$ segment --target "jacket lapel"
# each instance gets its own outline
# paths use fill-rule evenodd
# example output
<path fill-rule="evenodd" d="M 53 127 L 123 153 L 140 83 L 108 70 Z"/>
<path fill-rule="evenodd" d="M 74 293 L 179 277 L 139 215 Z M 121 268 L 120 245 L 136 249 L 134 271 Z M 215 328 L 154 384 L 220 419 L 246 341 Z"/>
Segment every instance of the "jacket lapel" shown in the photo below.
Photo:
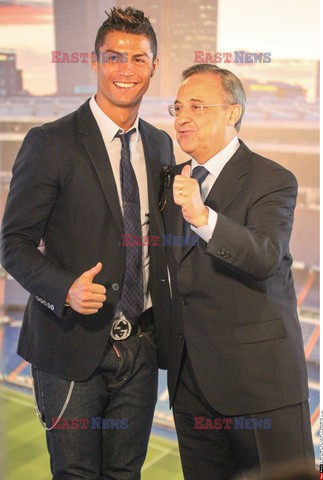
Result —
<path fill-rule="evenodd" d="M 224 167 L 209 193 L 206 199 L 205 204 L 219 213 L 222 213 L 229 205 L 241 190 L 243 185 L 242 179 L 249 171 L 250 150 L 240 140 L 240 146 L 233 156 Z"/>
<path fill-rule="evenodd" d="M 158 203 L 159 192 L 160 172 L 161 170 L 159 154 L 160 156 L 160 149 L 155 147 L 158 140 L 148 129 L 143 121 L 139 119 L 139 128 L 143 147 L 146 166 L 148 187 L 149 208 L 150 210 L 155 207 Z"/>
<path fill-rule="evenodd" d="M 205 201 L 205 205 L 210 207 L 218 213 L 222 213 L 225 210 L 238 194 L 241 190 L 243 185 L 243 178 L 249 171 L 250 151 L 240 139 L 240 146 L 233 156 L 225 165 L 210 191 Z M 183 255 L 181 259 L 182 261 L 194 246 L 188 246 L 183 248 Z"/>
<path fill-rule="evenodd" d="M 175 204 L 173 198 L 173 181 L 171 187 L 169 190 L 168 195 L 172 198 L 169 202 L 171 206 L 172 210 L 170 216 L 172 219 L 172 223 L 170 231 L 173 236 L 170 240 L 172 242 L 174 255 L 178 263 L 180 263 L 182 259 L 183 255 L 185 249 L 183 245 L 184 235 L 184 221 L 181 208 L 180 206 Z M 189 162 L 182 163 L 176 166 L 173 171 L 175 176 L 176 175 L 180 174 L 185 165 L 191 165 L 191 160 L 187 161 Z M 175 237 L 179 237 L 178 245 L 174 238 Z M 174 182 L 174 176 L 173 180 Z"/>
<path fill-rule="evenodd" d="M 150 235 L 160 235 L 164 230 L 163 222 L 160 210 L 159 209 L 159 202 L 161 191 L 161 177 L 162 165 L 165 165 L 169 162 L 165 161 L 165 158 L 161 158 L 163 150 L 162 146 L 160 144 L 160 136 L 146 121 L 139 119 L 139 128 L 143 147 L 146 166 L 148 187 L 148 193 L 150 217 L 150 227 L 149 229 Z M 162 238 L 160 238 L 159 244 L 162 244 Z"/>
<path fill-rule="evenodd" d="M 95 169 L 102 187 L 103 191 L 112 213 L 121 232 L 123 231 L 123 227 L 122 214 L 112 168 L 110 162 L 99 128 L 94 118 L 89 106 L 89 101 L 88 101 L 80 107 L 77 113 L 78 117 L 80 138 Z"/>

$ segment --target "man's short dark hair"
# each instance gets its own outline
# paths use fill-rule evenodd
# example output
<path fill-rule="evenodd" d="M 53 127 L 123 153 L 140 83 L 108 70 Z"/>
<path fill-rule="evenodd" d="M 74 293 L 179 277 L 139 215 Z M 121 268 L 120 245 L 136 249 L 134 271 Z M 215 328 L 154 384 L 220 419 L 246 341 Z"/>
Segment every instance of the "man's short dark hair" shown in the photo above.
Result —
<path fill-rule="evenodd" d="M 194 65 L 184 70 L 182 74 L 182 81 L 186 80 L 187 78 L 195 74 L 213 74 L 218 75 L 221 79 L 223 89 L 226 95 L 226 101 L 230 104 L 237 104 L 241 105 L 242 111 L 240 118 L 235 125 L 235 129 L 239 132 L 241 126 L 242 118 L 244 114 L 245 110 L 246 96 L 243 86 L 239 78 L 235 74 L 228 70 L 220 68 L 216 65 L 212 64 L 194 64 Z"/>
<path fill-rule="evenodd" d="M 110 13 L 106 12 L 108 18 L 106 19 L 98 30 L 95 42 L 95 50 L 98 54 L 100 48 L 104 42 L 107 33 L 115 31 L 129 33 L 131 34 L 144 35 L 148 38 L 153 55 L 153 59 L 154 61 L 157 55 L 157 40 L 156 35 L 148 17 L 145 16 L 143 11 L 134 8 L 129 6 L 124 9 L 113 7 L 110 11 Z"/>

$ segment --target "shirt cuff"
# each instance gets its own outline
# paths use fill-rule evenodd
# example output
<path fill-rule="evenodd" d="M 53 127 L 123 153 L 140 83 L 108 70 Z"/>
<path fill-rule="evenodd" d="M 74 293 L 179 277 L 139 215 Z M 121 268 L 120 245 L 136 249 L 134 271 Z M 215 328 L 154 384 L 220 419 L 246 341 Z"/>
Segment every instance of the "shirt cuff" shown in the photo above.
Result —
<path fill-rule="evenodd" d="M 192 225 L 191 224 L 191 229 L 198 235 L 207 243 L 208 243 L 213 234 L 217 221 L 218 216 L 217 212 L 212 209 L 208 207 L 205 207 L 209 209 L 208 224 L 206 225 L 201 227 L 197 227 L 197 228 Z"/>

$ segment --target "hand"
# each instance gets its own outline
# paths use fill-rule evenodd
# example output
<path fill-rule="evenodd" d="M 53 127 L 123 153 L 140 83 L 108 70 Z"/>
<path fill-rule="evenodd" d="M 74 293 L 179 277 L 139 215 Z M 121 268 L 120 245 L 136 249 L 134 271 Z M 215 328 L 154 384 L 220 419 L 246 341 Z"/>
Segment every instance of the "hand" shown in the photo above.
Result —
<path fill-rule="evenodd" d="M 81 314 L 86 315 L 90 315 L 98 312 L 99 309 L 102 308 L 103 304 L 106 300 L 106 288 L 102 285 L 94 283 L 93 282 L 94 277 L 102 270 L 102 263 L 98 262 L 96 266 L 85 272 L 75 280 L 69 291 L 66 299 L 66 303 L 69 304 L 72 309 Z"/>
<path fill-rule="evenodd" d="M 176 175 L 174 180 L 173 189 L 174 203 L 182 207 L 182 213 L 185 220 L 197 228 L 208 224 L 208 210 L 202 202 L 199 185 L 196 179 L 190 177 L 190 166 L 186 165 L 182 170 L 181 175 Z"/>

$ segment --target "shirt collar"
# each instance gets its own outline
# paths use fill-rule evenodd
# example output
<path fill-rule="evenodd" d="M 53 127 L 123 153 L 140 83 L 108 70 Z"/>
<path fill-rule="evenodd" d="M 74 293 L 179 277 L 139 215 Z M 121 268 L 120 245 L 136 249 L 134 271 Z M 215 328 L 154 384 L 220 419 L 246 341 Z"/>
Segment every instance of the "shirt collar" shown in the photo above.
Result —
<path fill-rule="evenodd" d="M 101 132 L 103 138 L 106 143 L 110 143 L 114 140 L 115 136 L 118 132 L 125 133 L 123 129 L 118 126 L 108 115 L 104 113 L 97 103 L 95 99 L 95 95 L 93 95 L 90 100 L 89 105 Z M 137 143 L 139 140 L 139 116 L 138 114 L 133 124 L 129 129 L 135 128 L 136 132 L 131 136 L 131 142 Z"/>
<path fill-rule="evenodd" d="M 224 166 L 232 157 L 238 149 L 240 145 L 239 141 L 237 136 L 235 136 L 226 147 L 225 147 L 205 163 L 202 166 L 206 168 L 211 174 L 217 177 Z M 201 165 L 193 158 L 191 163 L 192 171 L 195 167 Z"/>

